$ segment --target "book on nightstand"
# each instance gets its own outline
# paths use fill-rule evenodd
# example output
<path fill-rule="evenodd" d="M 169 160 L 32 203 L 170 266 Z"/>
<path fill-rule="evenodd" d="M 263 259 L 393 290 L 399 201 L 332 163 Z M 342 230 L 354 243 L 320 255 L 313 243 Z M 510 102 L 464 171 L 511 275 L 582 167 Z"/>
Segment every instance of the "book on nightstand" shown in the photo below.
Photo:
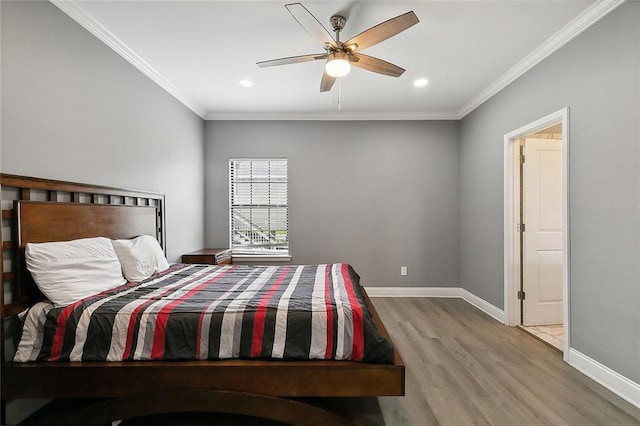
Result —
<path fill-rule="evenodd" d="M 230 264 L 232 263 L 232 250 L 228 248 L 209 248 L 207 249 L 203 249 L 182 255 L 182 262 L 185 263 L 209 264 L 213 265 Z"/>

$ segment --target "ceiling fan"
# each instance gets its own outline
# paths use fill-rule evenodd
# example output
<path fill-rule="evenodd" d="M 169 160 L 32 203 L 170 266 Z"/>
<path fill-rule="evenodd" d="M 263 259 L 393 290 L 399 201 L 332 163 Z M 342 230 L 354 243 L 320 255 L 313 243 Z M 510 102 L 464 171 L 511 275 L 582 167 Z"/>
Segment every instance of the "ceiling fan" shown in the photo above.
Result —
<path fill-rule="evenodd" d="M 264 67 L 275 66 L 326 59 L 325 70 L 322 77 L 320 87 L 321 92 L 331 91 L 336 79 L 349 73 L 351 65 L 369 71 L 395 77 L 399 77 L 406 70 L 395 65 L 380 59 L 360 53 L 360 51 L 379 43 L 398 34 L 419 22 L 413 10 L 383 22 L 366 30 L 344 42 L 340 41 L 340 34 L 346 22 L 346 18 L 340 15 L 335 15 L 330 18 L 330 22 L 335 34 L 335 39 L 324 26 L 300 3 L 293 3 L 284 5 L 294 18 L 310 36 L 322 44 L 325 52 L 321 53 L 296 56 L 258 62 L 257 66 Z"/>

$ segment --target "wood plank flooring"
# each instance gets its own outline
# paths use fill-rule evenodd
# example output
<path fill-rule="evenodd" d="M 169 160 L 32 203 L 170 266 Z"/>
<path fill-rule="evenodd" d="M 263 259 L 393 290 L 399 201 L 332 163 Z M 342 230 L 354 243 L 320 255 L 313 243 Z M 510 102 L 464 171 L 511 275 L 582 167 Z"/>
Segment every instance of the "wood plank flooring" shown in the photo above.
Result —
<path fill-rule="evenodd" d="M 389 426 L 466 425 L 617 425 L 640 425 L 640 410 L 563 362 L 561 354 L 522 330 L 504 326 L 461 299 L 415 298 L 374 298 L 373 302 L 406 365 L 406 397 L 300 399 L 351 416 L 369 420 L 373 424 Z M 121 426 L 165 424 L 198 426 L 211 425 L 225 426 L 277 424 L 245 417 L 199 413 L 158 416 L 124 421 Z"/>
<path fill-rule="evenodd" d="M 561 354 L 521 330 L 504 326 L 461 299 L 415 298 L 374 298 L 373 302 L 406 364 L 406 396 L 402 398 L 378 397 L 381 419 L 371 419 L 379 423 L 390 425 L 640 425 L 640 410 L 563 362 Z"/>

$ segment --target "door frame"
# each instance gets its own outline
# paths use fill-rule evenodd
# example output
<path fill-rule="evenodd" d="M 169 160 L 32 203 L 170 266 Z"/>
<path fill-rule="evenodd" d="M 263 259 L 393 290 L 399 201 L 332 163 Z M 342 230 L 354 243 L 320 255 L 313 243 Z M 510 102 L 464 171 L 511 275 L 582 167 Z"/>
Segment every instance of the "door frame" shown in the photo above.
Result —
<path fill-rule="evenodd" d="M 521 307 L 516 294 L 520 288 L 520 247 L 519 234 L 517 227 L 519 222 L 520 200 L 519 188 L 520 184 L 519 159 L 519 140 L 530 134 L 557 124 L 562 123 L 562 146 L 563 236 L 563 269 L 562 273 L 564 334 L 563 339 L 563 359 L 568 362 L 570 335 L 570 262 L 569 192 L 569 108 L 566 107 L 510 132 L 504 136 L 504 161 L 503 165 L 504 203 L 504 304 L 506 325 L 515 326 L 520 324 Z"/>

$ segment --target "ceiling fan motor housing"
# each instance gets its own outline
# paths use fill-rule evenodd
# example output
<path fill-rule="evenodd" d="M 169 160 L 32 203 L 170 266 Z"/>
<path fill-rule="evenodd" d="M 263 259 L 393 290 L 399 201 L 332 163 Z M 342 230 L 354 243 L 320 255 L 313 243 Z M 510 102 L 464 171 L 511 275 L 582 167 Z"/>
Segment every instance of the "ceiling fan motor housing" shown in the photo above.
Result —
<path fill-rule="evenodd" d="M 343 16 L 339 15 L 335 15 L 330 18 L 330 22 L 334 31 L 338 32 L 342 30 L 344 27 L 346 23 L 346 18 Z"/>

